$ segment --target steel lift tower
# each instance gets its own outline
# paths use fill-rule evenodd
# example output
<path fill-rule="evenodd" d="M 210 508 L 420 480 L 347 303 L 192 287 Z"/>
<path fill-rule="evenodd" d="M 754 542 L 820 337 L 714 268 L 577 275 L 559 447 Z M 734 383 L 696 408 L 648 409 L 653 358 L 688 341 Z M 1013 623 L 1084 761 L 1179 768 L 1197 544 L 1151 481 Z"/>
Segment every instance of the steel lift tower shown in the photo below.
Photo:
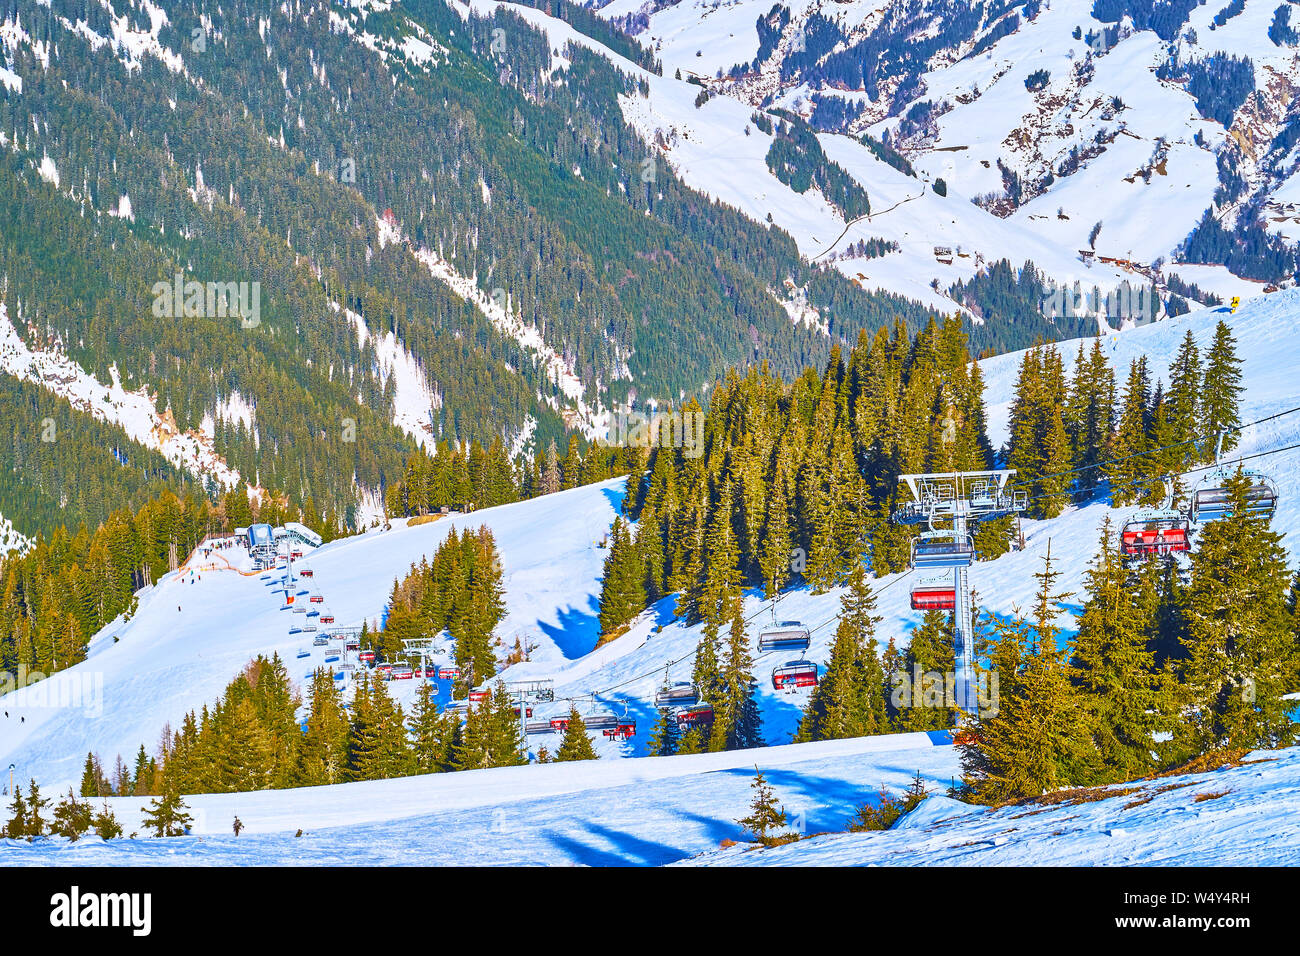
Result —
<path fill-rule="evenodd" d="M 974 634 L 973 607 L 968 580 L 968 569 L 975 556 L 970 527 L 979 521 L 995 519 L 1022 512 L 1027 504 L 1027 492 L 1008 490 L 1014 469 L 901 475 L 898 480 L 905 484 L 913 499 L 899 507 L 894 516 L 895 521 L 904 524 L 927 524 L 929 528 L 912 542 L 912 570 L 952 572 L 956 703 L 964 712 L 974 714 L 978 709 L 977 685 L 974 670 Z M 935 529 L 936 522 L 951 522 L 951 529 Z"/>

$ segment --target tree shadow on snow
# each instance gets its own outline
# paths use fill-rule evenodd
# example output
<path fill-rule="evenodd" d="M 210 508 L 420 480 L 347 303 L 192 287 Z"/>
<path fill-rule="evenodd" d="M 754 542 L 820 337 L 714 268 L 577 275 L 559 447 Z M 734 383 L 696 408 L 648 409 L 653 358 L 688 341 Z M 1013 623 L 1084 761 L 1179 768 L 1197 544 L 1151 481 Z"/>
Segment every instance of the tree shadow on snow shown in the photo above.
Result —
<path fill-rule="evenodd" d="M 538 629 L 556 645 L 566 659 L 576 659 L 591 652 L 599 635 L 599 599 L 589 595 L 587 611 L 572 606 L 556 610 L 558 623 L 554 624 L 539 620 L 535 621 Z"/>

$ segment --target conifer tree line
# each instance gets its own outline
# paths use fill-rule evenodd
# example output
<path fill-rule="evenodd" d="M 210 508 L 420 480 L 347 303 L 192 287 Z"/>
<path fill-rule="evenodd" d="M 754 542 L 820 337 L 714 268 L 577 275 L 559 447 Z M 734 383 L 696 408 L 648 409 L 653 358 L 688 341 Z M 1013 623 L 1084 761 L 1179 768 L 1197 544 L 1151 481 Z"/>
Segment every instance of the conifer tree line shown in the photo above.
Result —
<path fill-rule="evenodd" d="M 468 689 L 483 683 L 497 672 L 496 648 L 501 642 L 493 634 L 505 611 L 503 577 L 499 554 L 491 530 L 482 525 L 475 531 L 453 529 L 439 546 L 432 560 L 423 559 L 400 581 L 395 581 L 387 606 L 387 615 L 382 630 L 363 634 L 361 645 L 375 650 L 379 659 L 393 661 L 403 657 L 403 640 L 432 637 L 444 630 L 455 640 L 455 660 L 462 673 L 454 688 L 455 697 L 464 697 Z"/>
<path fill-rule="evenodd" d="M 1035 606 L 1022 614 L 988 620 L 979 652 L 997 681 L 996 706 L 963 725 L 958 734 L 964 770 L 963 793 L 979 802 L 998 803 L 1038 796 L 1049 790 L 1130 780 L 1216 752 L 1234 753 L 1292 745 L 1298 736 L 1287 695 L 1300 687 L 1300 579 L 1290 575 L 1280 534 L 1246 508 L 1251 480 L 1239 473 L 1228 481 L 1232 514 L 1204 526 L 1188 568 L 1155 560 L 1127 569 L 1118 555 L 1110 522 L 1103 524 L 1096 554 L 1085 576 L 1087 589 L 1074 638 L 1065 641 L 1056 622 L 1062 602 L 1073 596 L 1056 588 L 1060 573 L 1046 553 Z"/>
<path fill-rule="evenodd" d="M 91 832 L 105 840 L 117 838 L 122 835 L 122 829 L 106 802 L 97 813 L 87 800 L 80 799 L 71 790 L 50 810 L 52 801 L 43 795 L 37 782 L 33 778 L 25 798 L 21 786 L 16 785 L 8 809 L 11 816 L 0 829 L 0 836 L 10 839 L 33 839 L 45 836 L 62 836 L 74 842 Z"/>
<path fill-rule="evenodd" d="M 524 454 L 512 459 L 499 439 L 485 447 L 475 441 L 466 446 L 438 441 L 432 453 L 419 448 L 407 459 L 403 476 L 387 488 L 385 502 L 389 516 L 420 516 L 443 509 L 468 510 L 516 502 L 620 476 L 629 472 L 637 450 L 590 441 L 585 447 L 577 434 L 570 434 L 564 456 L 560 456 L 554 440 L 534 454 Z"/>
<path fill-rule="evenodd" d="M 431 683 L 421 681 L 409 714 L 389 695 L 386 681 L 362 672 L 348 701 L 328 668 L 317 669 L 300 693 L 278 657 L 258 656 L 229 684 L 219 700 L 185 716 L 179 728 L 164 727 L 153 754 L 142 745 L 130 766 L 118 755 L 112 772 L 106 771 L 98 754 L 87 754 L 80 787 L 82 798 L 109 796 L 159 796 L 290 788 L 527 764 L 527 752 L 514 701 L 499 681 L 485 700 L 471 705 L 463 721 L 456 713 L 440 713 Z"/>
<path fill-rule="evenodd" d="M 48 535 L 38 534 L 28 552 L 0 557 L 0 670 L 50 674 L 83 660 L 87 640 L 103 626 L 132 606 L 135 592 L 178 567 L 207 534 L 227 534 L 258 521 L 278 525 L 297 520 L 317 531 L 327 543 L 350 532 L 351 514 L 328 504 L 320 510 L 310 494 L 298 505 L 283 493 L 269 492 L 253 498 L 242 479 L 227 492 L 204 494 L 194 485 L 183 486 L 183 496 L 166 489 L 136 508 L 112 510 L 94 530 L 58 526 Z M 584 449 L 576 435 L 571 436 L 563 459 L 552 441 L 546 452 L 510 463 L 499 444 L 459 446 L 441 442 L 433 455 L 418 450 L 409 460 L 405 478 L 388 490 L 390 514 L 424 514 L 444 505 L 460 509 L 492 506 L 611 478 L 628 471 L 637 450 L 591 443 Z M 479 673 L 490 675 L 491 652 L 482 649 L 499 617 L 483 630 L 490 612 L 467 632 L 471 658 L 479 662 Z M 491 555 L 482 568 L 493 568 L 499 593 L 499 562 L 488 532 Z"/>
<path fill-rule="evenodd" d="M 1040 518 L 1056 517 L 1071 500 L 1092 497 L 1102 481 L 1110 481 L 1110 502 L 1115 506 L 1158 503 L 1165 496 L 1161 478 L 1214 459 L 1216 434 L 1223 432 L 1223 450 L 1232 450 L 1238 439 L 1233 429 L 1240 425 L 1241 364 L 1230 327 L 1220 320 L 1208 350 L 1203 355 L 1189 328 L 1171 366 L 1168 388 L 1161 379 L 1154 382 L 1145 356 L 1132 359 L 1122 388 L 1105 357 L 1101 340 L 1078 347 L 1071 376 L 1067 380 L 1058 348 L 1043 344 L 1026 352 L 1021 363 L 1010 415 L 1010 437 L 1005 453 L 1007 467 L 1017 469 L 1017 484 L 1030 493 L 1029 516 Z"/>
<path fill-rule="evenodd" d="M 648 604 L 678 592 L 679 607 L 691 621 L 709 620 L 720 632 L 730 619 L 732 597 L 742 586 L 761 586 L 769 598 L 800 579 L 819 593 L 844 582 L 855 560 L 866 559 L 876 574 L 892 573 L 908 565 L 911 531 L 890 519 L 899 502 L 898 477 L 901 473 L 991 468 L 993 454 L 986 434 L 982 374 L 969 353 L 959 320 L 929 323 L 912 338 L 901 321 L 870 336 L 864 333 L 847 353 L 836 348 L 822 372 L 809 368 L 787 385 L 763 366 L 728 373 L 712 390 L 704 427 L 704 454 L 690 458 L 679 448 L 656 446 L 634 457 L 624 509 L 637 522 L 635 531 L 615 525 L 601 603 L 602 630 L 610 634 Z M 977 543 L 982 557 L 994 557 L 1008 549 L 1007 521 L 982 525 Z M 705 414 L 693 400 L 684 405 L 683 414 Z"/>

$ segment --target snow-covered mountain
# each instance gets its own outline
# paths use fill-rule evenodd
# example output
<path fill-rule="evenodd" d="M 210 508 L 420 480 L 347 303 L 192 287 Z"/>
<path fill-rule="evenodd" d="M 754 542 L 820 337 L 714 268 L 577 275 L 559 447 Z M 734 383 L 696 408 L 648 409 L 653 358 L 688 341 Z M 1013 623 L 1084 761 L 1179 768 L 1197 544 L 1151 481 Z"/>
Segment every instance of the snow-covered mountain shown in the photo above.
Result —
<path fill-rule="evenodd" d="M 1300 59 L 1286 4 L 1259 0 L 1236 4 L 1169 4 L 1165 19 L 1143 15 L 1141 3 L 969 3 L 902 0 L 680 0 L 674 3 L 613 0 L 599 13 L 633 32 L 664 61 L 665 74 L 679 72 L 724 95 L 698 110 L 673 109 L 656 98 L 641 126 L 661 131 L 667 156 L 689 181 L 789 227 L 812 255 L 873 236 L 901 243 L 901 250 L 877 259 L 836 262 L 849 275 L 914 294 L 937 279 L 942 290 L 989 259 L 1033 260 L 1054 279 L 1105 284 L 1118 272 L 1160 280 L 1172 273 L 1226 297 L 1243 293 L 1243 283 L 1222 267 L 1175 264 L 1182 245 L 1208 210 L 1229 231 L 1257 220 L 1292 246 L 1300 231 L 1296 213 L 1295 94 L 1300 87 Z M 771 190 L 745 148 L 707 126 L 738 127 L 744 110 L 732 104 L 789 110 L 817 125 L 827 154 L 861 181 L 871 195 L 873 214 L 835 243 Z M 856 139 L 863 134 L 888 142 L 910 162 L 918 178 L 888 172 Z M 1203 64 L 1249 59 L 1233 76 L 1240 93 L 1202 71 Z M 961 249 L 951 266 L 934 261 L 934 244 Z M 927 184 L 942 179 L 948 196 L 938 197 Z M 1099 257 L 1085 264 L 1082 249 Z"/>

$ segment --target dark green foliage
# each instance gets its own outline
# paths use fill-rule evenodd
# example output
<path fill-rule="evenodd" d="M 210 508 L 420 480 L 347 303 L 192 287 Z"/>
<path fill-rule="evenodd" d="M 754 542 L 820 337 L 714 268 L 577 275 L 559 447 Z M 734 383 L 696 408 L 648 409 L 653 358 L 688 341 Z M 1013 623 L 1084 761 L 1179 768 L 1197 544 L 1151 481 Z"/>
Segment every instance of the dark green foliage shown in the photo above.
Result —
<path fill-rule="evenodd" d="M 176 793 L 169 792 L 152 800 L 148 807 L 142 807 L 144 827 L 152 830 L 155 837 L 172 837 L 185 835 L 192 823 L 192 816 L 186 812 L 188 808 Z"/>
<path fill-rule="evenodd" d="M 776 177 L 796 192 L 803 193 L 815 185 L 847 221 L 867 215 L 870 211 L 870 203 L 866 192 L 849 173 L 826 157 L 814 131 L 802 121 L 788 121 L 783 119 L 778 125 L 766 158 L 767 165 Z"/>
<path fill-rule="evenodd" d="M 918 771 L 911 785 L 900 797 L 894 797 L 887 789 L 879 791 L 876 804 L 866 804 L 858 808 L 854 818 L 849 822 L 848 830 L 855 832 L 889 830 L 898 819 L 915 808 L 930 794 L 923 779 Z"/>
<path fill-rule="evenodd" d="M 431 637 L 444 629 L 456 640 L 455 658 L 463 673 L 460 690 L 483 682 L 495 675 L 497 664 L 493 632 L 504 613 L 503 574 L 493 535 L 485 525 L 476 530 L 452 531 L 440 545 L 431 562 L 423 558 L 402 581 L 394 583 L 383 628 L 373 636 L 372 645 L 385 661 L 396 661 L 403 655 L 403 640 Z"/>
<path fill-rule="evenodd" d="M 558 762 L 597 759 L 592 743 L 592 740 L 577 709 L 574 705 L 570 710 L 568 723 L 564 732 L 563 738 L 554 760 Z"/>
<path fill-rule="evenodd" d="M 738 820 L 746 833 L 752 834 L 757 842 L 765 846 L 775 845 L 797 839 L 797 835 L 789 834 L 778 835 L 773 832 L 786 827 L 787 817 L 784 808 L 780 807 L 773 790 L 756 766 L 756 774 L 751 786 L 754 792 L 750 814 Z"/>

